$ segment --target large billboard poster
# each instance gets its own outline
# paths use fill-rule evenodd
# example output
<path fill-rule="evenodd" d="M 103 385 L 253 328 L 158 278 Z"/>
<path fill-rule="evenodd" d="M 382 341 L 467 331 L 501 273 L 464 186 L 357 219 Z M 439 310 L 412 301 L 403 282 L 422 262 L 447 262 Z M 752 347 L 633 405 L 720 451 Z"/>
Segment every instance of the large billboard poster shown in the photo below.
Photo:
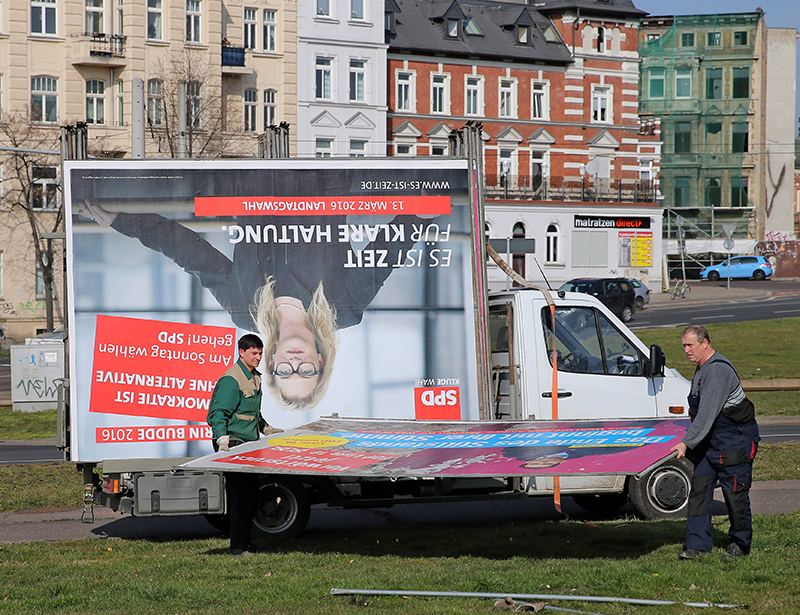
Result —
<path fill-rule="evenodd" d="M 69 347 L 72 460 L 80 461 L 133 458 L 194 457 L 211 453 L 211 434 L 205 420 L 214 383 L 238 359 L 236 341 L 247 332 L 264 339 L 262 416 L 273 426 L 288 430 L 326 416 L 442 420 L 479 418 L 470 245 L 471 223 L 466 162 L 453 160 L 319 160 L 247 160 L 65 161 L 65 197 L 72 214 L 66 217 L 69 281 Z M 274 376 L 278 362 L 293 365 L 299 356 L 318 373 L 301 380 Z"/>
<path fill-rule="evenodd" d="M 230 471 L 292 474 L 409 477 L 433 476 L 442 477 L 476 476 L 493 477 L 535 475 L 640 474 L 670 454 L 673 446 L 682 439 L 689 422 L 672 419 L 654 419 L 599 421 L 512 422 L 360 421 L 356 419 L 326 419 L 185 463 L 186 467 Z"/>

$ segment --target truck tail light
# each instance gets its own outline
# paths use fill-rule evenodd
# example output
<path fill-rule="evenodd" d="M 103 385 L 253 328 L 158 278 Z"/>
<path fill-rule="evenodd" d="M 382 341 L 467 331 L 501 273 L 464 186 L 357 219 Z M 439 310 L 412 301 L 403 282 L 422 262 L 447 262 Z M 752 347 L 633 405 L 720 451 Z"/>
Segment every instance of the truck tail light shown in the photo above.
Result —
<path fill-rule="evenodd" d="M 669 413 L 672 414 L 684 414 L 685 412 L 685 407 L 683 406 L 669 406 Z"/>
<path fill-rule="evenodd" d="M 113 479 L 109 477 L 105 477 L 103 480 L 103 484 L 102 491 L 106 493 L 113 494 L 119 493 L 119 479 Z"/>

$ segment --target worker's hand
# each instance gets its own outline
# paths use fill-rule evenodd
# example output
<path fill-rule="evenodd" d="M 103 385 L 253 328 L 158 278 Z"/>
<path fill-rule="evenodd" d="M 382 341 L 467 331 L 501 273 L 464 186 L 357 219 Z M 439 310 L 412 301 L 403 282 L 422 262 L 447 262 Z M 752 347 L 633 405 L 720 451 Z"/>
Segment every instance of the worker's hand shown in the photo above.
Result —
<path fill-rule="evenodd" d="M 101 226 L 111 226 L 115 220 L 118 214 L 113 212 L 109 212 L 98 206 L 91 204 L 88 200 L 84 200 L 83 204 L 79 204 L 80 213 L 96 222 Z"/>
<path fill-rule="evenodd" d="M 676 458 L 679 459 L 685 456 L 687 449 L 686 445 L 682 441 L 674 446 L 669 450 L 673 451 L 677 451 L 677 455 Z"/>
<path fill-rule="evenodd" d="M 230 435 L 223 435 L 217 439 L 217 444 L 220 451 L 229 451 L 230 445 Z"/>
<path fill-rule="evenodd" d="M 269 423 L 262 428 L 262 431 L 263 435 L 267 436 L 278 433 L 282 433 L 283 431 L 282 429 L 270 426 Z"/>

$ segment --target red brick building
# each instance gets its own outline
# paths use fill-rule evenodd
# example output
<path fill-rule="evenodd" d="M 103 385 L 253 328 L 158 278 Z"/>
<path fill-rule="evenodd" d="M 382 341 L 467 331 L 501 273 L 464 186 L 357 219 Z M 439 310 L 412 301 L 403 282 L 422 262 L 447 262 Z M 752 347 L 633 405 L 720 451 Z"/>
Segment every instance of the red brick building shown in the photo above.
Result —
<path fill-rule="evenodd" d="M 596 194 L 624 191 L 626 201 L 654 199 L 639 183 L 642 198 L 634 198 L 638 180 L 652 178 L 659 150 L 654 136 L 641 135 L 638 117 L 638 18 L 643 15 L 629 0 L 549 2 L 526 5 L 475 0 L 424 1 L 396 0 L 387 8 L 389 140 L 389 155 L 434 155 L 447 153 L 447 133 L 470 120 L 482 122 L 484 128 L 487 186 L 500 187 L 507 169 L 509 195 L 549 199 L 576 194 L 585 164 L 597 159 L 592 173 L 584 174 L 584 194 L 593 188 Z M 610 194 L 610 200 L 618 200 L 618 194 Z"/>
<path fill-rule="evenodd" d="M 653 208 L 660 147 L 657 126 L 640 127 L 638 112 L 639 68 L 638 57 L 638 22 L 645 13 L 636 9 L 630 0 L 552 0 L 529 5 L 481 0 L 449 0 L 443 1 L 389 0 L 386 10 L 388 53 L 388 155 L 447 155 L 449 132 L 472 120 L 483 125 L 487 194 L 487 219 L 491 222 L 491 204 L 504 205 L 523 212 L 537 205 L 566 204 L 583 211 L 596 205 L 647 203 Z M 562 277 L 571 274 L 567 244 L 551 262 L 565 270 Z M 526 223 L 518 214 L 527 237 L 535 236 L 533 226 L 548 226 L 547 220 Z M 489 229 L 495 236 L 504 237 L 521 231 L 518 227 Z M 619 260 L 609 251 L 606 268 Z M 564 239 L 569 245 L 569 233 L 563 228 Z"/>

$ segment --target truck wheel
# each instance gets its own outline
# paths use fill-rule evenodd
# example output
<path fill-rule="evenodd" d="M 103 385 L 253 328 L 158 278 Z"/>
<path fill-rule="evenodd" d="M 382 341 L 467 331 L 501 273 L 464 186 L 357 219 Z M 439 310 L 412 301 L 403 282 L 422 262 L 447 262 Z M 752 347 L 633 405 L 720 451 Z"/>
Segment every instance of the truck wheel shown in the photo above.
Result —
<path fill-rule="evenodd" d="M 685 517 L 693 469 L 693 465 L 686 458 L 676 459 L 672 458 L 640 478 L 631 478 L 628 485 L 629 497 L 632 504 L 639 514 L 650 520 L 665 519 L 672 519 Z"/>
<path fill-rule="evenodd" d="M 576 494 L 571 496 L 575 503 L 586 510 L 594 514 L 602 515 L 614 513 L 627 503 L 627 495 L 624 491 L 619 493 L 601 494 Z"/>
<path fill-rule="evenodd" d="M 251 532 L 254 542 L 291 538 L 300 535 L 306 527 L 310 513 L 310 501 L 304 486 L 299 480 L 291 477 L 270 477 L 261 485 L 259 490 L 257 508 Z"/>

